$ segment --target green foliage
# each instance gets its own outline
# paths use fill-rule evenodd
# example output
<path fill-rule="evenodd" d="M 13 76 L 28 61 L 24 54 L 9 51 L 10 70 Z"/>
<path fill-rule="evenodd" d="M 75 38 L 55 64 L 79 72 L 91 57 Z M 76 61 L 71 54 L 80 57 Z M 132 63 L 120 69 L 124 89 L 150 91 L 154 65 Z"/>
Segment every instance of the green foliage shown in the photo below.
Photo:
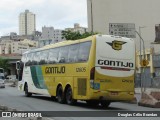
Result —
<path fill-rule="evenodd" d="M 8 59 L 4 59 L 0 58 L 0 68 L 3 68 L 5 71 L 8 70 L 10 65 Z"/>
<path fill-rule="evenodd" d="M 82 34 L 79 33 L 81 32 L 76 32 L 66 31 L 62 31 L 62 38 L 65 38 L 67 40 L 74 40 L 86 38 L 86 37 L 97 34 L 98 33 L 86 32 Z"/>

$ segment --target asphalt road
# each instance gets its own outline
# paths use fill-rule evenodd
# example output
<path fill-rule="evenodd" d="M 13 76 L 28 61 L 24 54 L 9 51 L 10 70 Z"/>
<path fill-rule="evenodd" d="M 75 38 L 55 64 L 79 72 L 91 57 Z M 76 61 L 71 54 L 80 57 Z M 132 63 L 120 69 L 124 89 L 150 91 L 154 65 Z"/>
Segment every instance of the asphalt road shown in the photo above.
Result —
<path fill-rule="evenodd" d="M 95 107 L 89 107 L 86 103 L 82 101 L 78 101 L 77 105 L 76 106 L 72 106 L 65 104 L 60 104 L 54 101 L 48 96 L 36 95 L 31 96 L 33 97 L 25 97 L 23 92 L 17 90 L 17 88 L 13 87 L 6 86 L 6 88 L 2 89 L 0 89 L 0 105 L 4 105 L 10 107 L 10 108 L 14 108 L 18 110 L 27 111 L 125 111 L 123 110 L 130 111 L 154 111 L 160 111 L 160 109 L 158 108 L 151 108 L 139 106 L 136 104 L 125 103 L 117 102 L 111 103 L 110 107 L 105 109 L 100 107 L 101 106 Z M 65 120 L 75 120 L 73 119 L 80 120 L 84 119 L 88 120 L 90 119 L 94 120 L 99 119 L 105 120 L 107 119 L 111 119 L 115 120 L 116 119 L 112 117 L 99 117 L 101 118 L 93 117 L 88 118 L 82 117 L 84 118 L 78 117 L 66 117 L 68 118 L 63 117 L 59 118 L 60 117 L 56 117 L 53 119 L 60 120 L 58 119 Z M 127 119 L 131 120 L 136 118 L 126 118 L 122 117 L 124 118 L 115 118 L 124 120 L 125 119 Z M 146 118 L 140 117 L 139 120 L 144 119 L 150 120 L 150 118 Z M 154 120 L 158 120 L 160 118 L 151 118 Z M 1 120 L 1 117 L 0 119 Z"/>

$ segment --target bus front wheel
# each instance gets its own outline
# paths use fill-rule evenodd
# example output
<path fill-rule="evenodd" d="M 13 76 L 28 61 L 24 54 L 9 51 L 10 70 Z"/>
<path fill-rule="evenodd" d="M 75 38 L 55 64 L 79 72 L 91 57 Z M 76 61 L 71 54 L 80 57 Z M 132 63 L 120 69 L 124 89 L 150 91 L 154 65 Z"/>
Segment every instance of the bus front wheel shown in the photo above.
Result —
<path fill-rule="evenodd" d="M 73 105 L 77 102 L 74 98 L 73 100 L 72 88 L 70 87 L 68 87 L 66 91 L 66 100 L 67 104 L 72 105 Z"/>
<path fill-rule="evenodd" d="M 32 96 L 32 93 L 29 93 L 28 90 L 28 85 L 26 84 L 24 89 L 25 91 L 25 96 L 28 97 Z"/>
<path fill-rule="evenodd" d="M 59 86 L 57 90 L 56 97 L 58 102 L 61 103 L 65 103 L 65 99 L 63 91 L 62 86 Z"/>

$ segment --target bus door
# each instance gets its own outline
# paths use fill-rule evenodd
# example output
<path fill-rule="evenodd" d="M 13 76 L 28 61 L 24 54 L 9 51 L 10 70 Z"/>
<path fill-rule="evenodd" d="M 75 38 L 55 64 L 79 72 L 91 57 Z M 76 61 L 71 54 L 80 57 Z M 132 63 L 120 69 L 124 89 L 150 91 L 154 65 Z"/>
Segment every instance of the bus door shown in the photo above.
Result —
<path fill-rule="evenodd" d="M 17 77 L 18 81 L 21 81 L 22 80 L 23 70 L 24 65 L 22 61 L 17 61 L 16 64 L 17 73 Z"/>

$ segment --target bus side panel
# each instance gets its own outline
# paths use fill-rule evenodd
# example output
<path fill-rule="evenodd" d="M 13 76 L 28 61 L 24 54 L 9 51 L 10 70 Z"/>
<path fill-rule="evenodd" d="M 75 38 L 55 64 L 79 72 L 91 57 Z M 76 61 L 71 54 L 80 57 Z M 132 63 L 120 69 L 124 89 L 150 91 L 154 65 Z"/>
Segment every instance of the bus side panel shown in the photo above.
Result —
<path fill-rule="evenodd" d="M 19 88 L 20 90 L 24 90 L 24 86 L 26 82 L 28 85 L 28 91 L 32 93 L 36 93 L 49 95 L 48 94 L 48 92 L 46 88 L 38 88 L 37 85 L 34 84 L 39 82 L 37 81 L 40 81 L 38 85 L 42 87 L 43 85 L 44 87 L 44 80 L 41 78 L 43 78 L 42 74 L 39 74 L 39 71 L 42 71 L 40 66 L 37 66 L 37 68 L 34 68 L 34 69 L 30 67 L 26 66 L 25 68 L 24 66 L 23 77 L 22 81 L 19 81 Z M 34 72 L 32 71 L 35 70 Z M 34 78 L 34 83 L 33 81 Z"/>
<path fill-rule="evenodd" d="M 42 75 L 43 73 L 45 83 L 47 87 L 47 89 L 51 96 L 56 96 L 56 92 L 58 85 L 61 85 L 63 89 L 64 91 L 66 87 L 68 85 L 70 85 L 71 86 L 73 94 L 73 98 L 76 99 L 82 99 L 87 98 L 87 91 L 89 90 L 88 85 L 89 82 L 88 81 L 89 79 L 88 78 L 89 72 L 87 63 L 74 63 L 72 64 L 67 64 L 65 65 L 61 64 L 51 65 L 47 65 L 42 67 Z M 65 69 L 65 71 L 61 72 L 60 73 L 62 67 L 66 68 Z M 59 70 L 59 72 L 55 71 L 58 70 Z M 54 69 L 55 68 L 57 69 Z"/>

